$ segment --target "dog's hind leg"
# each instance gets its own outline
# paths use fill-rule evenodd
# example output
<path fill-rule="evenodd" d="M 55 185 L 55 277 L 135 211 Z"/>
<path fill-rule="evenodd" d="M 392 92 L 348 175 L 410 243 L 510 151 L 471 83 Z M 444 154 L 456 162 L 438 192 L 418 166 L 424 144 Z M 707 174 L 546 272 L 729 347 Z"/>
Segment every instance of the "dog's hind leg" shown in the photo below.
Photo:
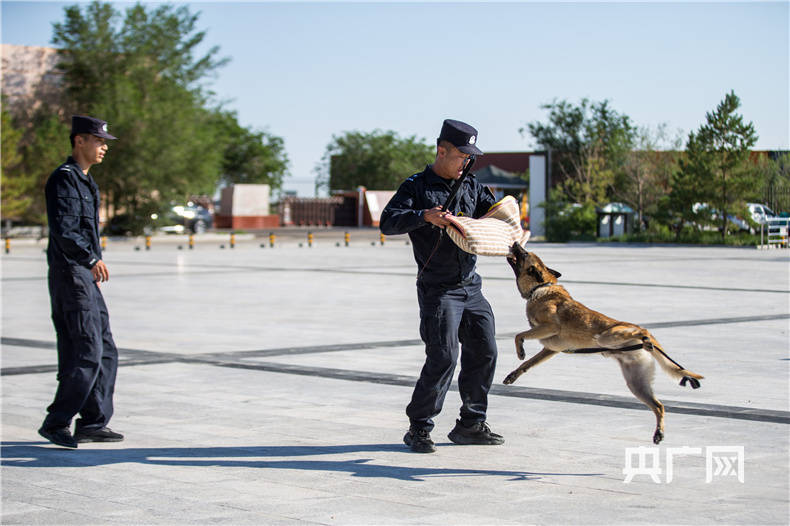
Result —
<path fill-rule="evenodd" d="M 664 437 L 664 416 L 665 412 L 663 404 L 655 397 L 652 387 L 654 372 L 654 363 L 648 354 L 640 350 L 636 354 L 614 356 L 619 363 L 628 388 L 638 399 L 654 412 L 656 419 L 656 428 L 653 437 L 653 442 L 658 445 Z"/>
<path fill-rule="evenodd" d="M 610 328 L 596 335 L 595 339 L 600 346 L 607 348 L 615 349 L 619 347 L 625 347 L 634 344 L 644 343 L 642 339 L 649 336 L 649 332 L 636 325 L 621 323 Z"/>
<path fill-rule="evenodd" d="M 522 364 L 505 378 L 504 383 L 507 384 L 512 384 L 523 374 L 531 368 L 545 361 L 559 353 L 544 348 L 538 353 Z"/>
<path fill-rule="evenodd" d="M 652 335 L 647 330 L 635 325 L 623 323 L 615 326 L 599 334 L 596 339 L 600 346 L 610 348 L 623 347 L 634 344 L 642 343 L 645 350 L 649 352 L 667 374 L 673 378 L 680 380 L 680 385 L 684 386 L 687 382 L 691 383 L 692 388 L 696 389 L 700 387 L 700 380 L 705 377 L 685 369 L 666 354 Z"/>

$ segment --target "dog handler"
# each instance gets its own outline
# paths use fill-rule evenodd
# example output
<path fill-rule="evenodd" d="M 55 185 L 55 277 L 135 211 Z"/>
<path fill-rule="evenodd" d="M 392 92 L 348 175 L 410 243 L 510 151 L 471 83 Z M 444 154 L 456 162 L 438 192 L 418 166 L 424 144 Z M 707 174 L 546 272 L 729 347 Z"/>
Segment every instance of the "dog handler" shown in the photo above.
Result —
<path fill-rule="evenodd" d="M 48 259 L 49 268 L 48 281 L 51 300 L 52 318 L 57 336 L 58 368 L 58 385 L 53 403 L 47 408 L 48 413 L 39 431 L 41 436 L 60 446 L 76 448 L 79 442 L 115 442 L 123 440 L 123 436 L 106 427 L 113 413 L 113 397 L 118 360 L 118 353 L 109 327 L 109 315 L 98 284 L 109 279 L 108 269 L 103 261 L 99 233 L 99 188 L 89 173 L 90 166 L 101 163 L 108 149 L 107 139 L 117 139 L 108 133 L 106 121 L 86 116 L 73 116 L 71 133 L 72 155 L 50 175 L 45 188 L 49 232 Z M 72 418 L 78 414 L 82 417 L 77 420 L 74 435 L 70 431 Z"/>
<path fill-rule="evenodd" d="M 461 344 L 461 369 L 458 380 L 462 404 L 459 418 L 448 436 L 455 444 L 497 445 L 505 442 L 502 436 L 492 432 L 486 423 L 487 397 L 493 378 L 497 355 L 494 318 L 491 307 L 481 292 L 481 277 L 475 272 L 476 256 L 462 251 L 441 231 L 449 224 L 446 215 L 464 215 L 477 218 L 485 214 L 495 202 L 494 194 L 468 174 L 446 212 L 442 212 L 442 206 L 450 195 L 453 183 L 460 178 L 471 155 L 483 155 L 477 147 L 477 130 L 466 123 L 449 119 L 444 121 L 437 143 L 435 162 L 403 182 L 382 213 L 379 227 L 385 235 L 409 234 L 418 268 L 417 292 L 420 311 L 420 335 L 425 344 L 426 359 L 406 412 L 411 424 L 403 440 L 415 452 L 428 453 L 436 451 L 430 433 L 434 426 L 433 418 L 440 413 L 446 394 L 450 387 Z"/>

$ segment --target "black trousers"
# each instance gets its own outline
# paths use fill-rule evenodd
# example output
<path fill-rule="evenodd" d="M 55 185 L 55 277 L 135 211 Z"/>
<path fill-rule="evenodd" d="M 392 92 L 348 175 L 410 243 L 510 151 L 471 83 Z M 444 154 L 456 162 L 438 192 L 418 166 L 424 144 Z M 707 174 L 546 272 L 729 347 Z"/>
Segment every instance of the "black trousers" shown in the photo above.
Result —
<path fill-rule="evenodd" d="M 466 425 L 486 420 L 487 396 L 493 380 L 497 356 L 494 316 L 491 307 L 481 292 L 481 278 L 476 274 L 471 284 L 448 290 L 418 284 L 418 295 L 421 321 L 420 332 L 425 345 L 426 359 L 406 412 L 412 426 L 430 431 L 434 428 L 433 418 L 440 413 L 447 393 L 450 387 L 459 354 L 459 341 L 461 369 L 457 380 L 461 398 L 460 419 Z"/>
<path fill-rule="evenodd" d="M 108 312 L 101 291 L 93 279 L 90 271 L 83 267 L 50 268 L 49 281 L 52 317 L 57 336 L 58 368 L 58 385 L 54 400 L 47 410 L 44 427 L 50 429 L 70 426 L 73 417 L 79 414 L 81 418 L 76 421 L 76 430 L 94 430 L 106 426 L 113 414 L 113 398 L 118 362 L 118 352 L 111 333 Z"/>

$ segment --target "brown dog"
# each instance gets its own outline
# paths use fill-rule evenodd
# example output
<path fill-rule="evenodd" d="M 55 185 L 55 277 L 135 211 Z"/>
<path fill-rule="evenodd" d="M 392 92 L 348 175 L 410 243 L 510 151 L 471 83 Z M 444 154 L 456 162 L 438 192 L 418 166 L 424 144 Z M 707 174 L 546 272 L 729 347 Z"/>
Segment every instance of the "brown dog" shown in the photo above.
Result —
<path fill-rule="evenodd" d="M 680 380 L 681 387 L 688 381 L 694 389 L 700 387 L 699 380 L 704 377 L 685 369 L 663 352 L 658 343 L 648 331 L 634 324 L 618 321 L 586 307 L 572 298 L 563 286 L 557 284 L 559 273 L 549 268 L 533 253 L 529 253 L 516 242 L 507 258 L 515 273 L 519 292 L 527 302 L 526 312 L 531 329 L 516 335 L 515 340 L 517 356 L 522 360 L 526 357 L 522 342 L 528 339 L 539 339 L 544 348 L 540 352 L 522 364 L 505 378 L 504 383 L 511 384 L 528 370 L 561 352 L 570 353 L 582 353 L 599 352 L 603 355 L 618 360 L 629 390 L 655 413 L 657 423 L 653 441 L 656 445 L 664 438 L 664 407 L 655 397 L 652 387 L 655 360 L 668 375 Z"/>

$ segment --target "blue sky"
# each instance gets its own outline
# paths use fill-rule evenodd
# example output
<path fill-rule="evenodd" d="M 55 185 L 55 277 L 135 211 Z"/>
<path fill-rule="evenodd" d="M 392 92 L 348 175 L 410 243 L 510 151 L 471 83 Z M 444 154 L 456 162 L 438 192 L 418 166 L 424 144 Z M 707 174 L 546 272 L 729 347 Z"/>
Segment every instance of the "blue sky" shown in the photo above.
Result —
<path fill-rule="evenodd" d="M 479 146 L 485 151 L 528 151 L 536 148 L 530 138 L 518 132 L 528 122 L 546 119 L 540 105 L 554 100 L 609 99 L 612 106 L 642 126 L 663 123 L 685 135 L 697 127 L 731 89 L 742 99 L 741 113 L 756 126 L 759 149 L 790 149 L 789 126 L 790 11 L 786 2 L 625 3 L 449 2 L 371 3 L 349 2 L 190 2 L 191 11 L 201 13 L 197 26 L 207 31 L 206 46 L 219 45 L 221 55 L 232 59 L 210 84 L 217 96 L 238 113 L 241 123 L 283 137 L 292 166 L 284 188 L 313 196 L 314 169 L 333 136 L 348 131 L 394 130 L 401 135 L 435 140 L 444 117 L 469 122 L 479 129 Z M 53 22 L 63 19 L 63 7 L 77 2 L 17 2 L 2 0 L 2 43 L 50 46 Z M 114 1 L 120 11 L 131 4 Z"/>

